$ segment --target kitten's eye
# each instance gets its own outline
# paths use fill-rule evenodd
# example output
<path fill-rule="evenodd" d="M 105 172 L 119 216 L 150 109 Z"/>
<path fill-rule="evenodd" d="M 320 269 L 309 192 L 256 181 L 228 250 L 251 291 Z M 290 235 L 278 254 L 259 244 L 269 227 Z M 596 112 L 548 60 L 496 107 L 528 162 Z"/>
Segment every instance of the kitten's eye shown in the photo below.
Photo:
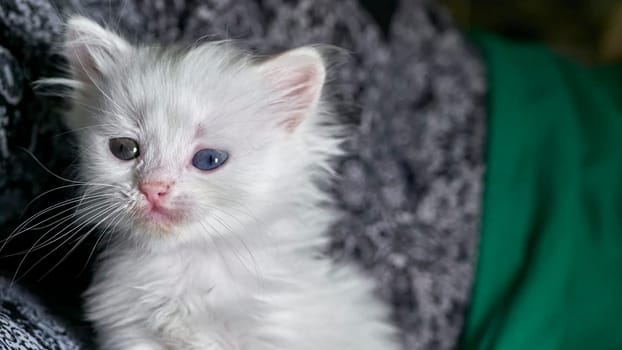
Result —
<path fill-rule="evenodd" d="M 112 154 L 119 159 L 124 160 L 130 160 L 135 158 L 139 156 L 139 147 L 137 141 L 130 138 L 124 137 L 118 138 L 113 138 L 109 140 L 109 147 Z"/>
<path fill-rule="evenodd" d="M 193 157 L 192 162 L 193 166 L 201 170 L 211 170 L 216 168 L 222 165 L 226 161 L 228 157 L 228 153 L 224 151 L 213 149 L 202 149 L 196 153 Z"/>

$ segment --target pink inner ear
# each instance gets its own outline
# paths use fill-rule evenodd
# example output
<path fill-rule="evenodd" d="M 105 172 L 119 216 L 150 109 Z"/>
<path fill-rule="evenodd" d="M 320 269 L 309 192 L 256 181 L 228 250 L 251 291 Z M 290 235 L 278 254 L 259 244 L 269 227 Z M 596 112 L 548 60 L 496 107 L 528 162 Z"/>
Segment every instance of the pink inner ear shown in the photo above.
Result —
<path fill-rule="evenodd" d="M 287 118 L 278 123 L 290 131 L 294 131 L 304 119 L 308 110 L 318 101 L 321 90 L 323 81 L 323 72 L 318 71 L 322 68 L 317 67 L 317 63 L 303 59 L 299 62 L 296 57 L 292 58 L 288 57 L 276 57 L 273 62 L 266 63 L 273 66 L 268 68 L 265 73 L 266 78 L 271 82 L 277 95 L 275 100 L 271 104 L 280 114 L 284 114 Z"/>
<path fill-rule="evenodd" d="M 286 72 L 280 72 L 284 79 L 277 82 L 277 87 L 286 94 L 283 97 L 291 103 L 291 107 L 298 109 L 305 109 L 315 102 L 318 87 L 317 76 L 318 74 L 315 68 L 311 66 L 306 66 L 294 71 Z"/>

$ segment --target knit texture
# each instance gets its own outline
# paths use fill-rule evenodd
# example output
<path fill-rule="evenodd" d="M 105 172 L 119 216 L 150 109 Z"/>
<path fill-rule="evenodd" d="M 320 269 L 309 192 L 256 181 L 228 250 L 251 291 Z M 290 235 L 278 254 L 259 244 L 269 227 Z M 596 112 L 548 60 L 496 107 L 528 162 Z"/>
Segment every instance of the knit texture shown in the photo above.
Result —
<path fill-rule="evenodd" d="M 392 19 L 388 33 L 382 33 L 369 15 L 354 0 L 263 0 L 259 1 L 221 0 L 120 0 L 92 1 L 4 0 L 0 9 L 0 177 L 0 232 L 6 236 L 29 200 L 50 187 L 61 185 L 16 146 L 26 147 L 54 171 L 62 174 L 72 159 L 60 124 L 57 110 L 62 110 L 61 102 L 36 96 L 29 83 L 40 77 L 60 74 L 55 68 L 62 62 L 52 49 L 62 30 L 62 13 L 80 13 L 93 18 L 137 41 L 171 43 L 230 38 L 238 39 L 239 45 L 261 54 L 270 54 L 287 48 L 314 43 L 332 44 L 349 51 L 347 59 L 338 58 L 332 66 L 327 91 L 344 123 L 352 126 L 353 134 L 347 143 L 348 155 L 339 161 L 337 182 L 328 190 L 334 194 L 336 206 L 343 214 L 330 233 L 333 242 L 328 251 L 338 260 L 354 260 L 367 270 L 378 282 L 380 296 L 394 305 L 396 322 L 402 330 L 407 349 L 452 349 L 457 345 L 472 283 L 478 238 L 483 162 L 485 80 L 480 60 L 438 4 L 424 0 L 403 0 Z M 91 248 L 87 244 L 77 250 L 89 252 Z M 62 264 L 54 274 L 62 273 L 66 266 Z"/>

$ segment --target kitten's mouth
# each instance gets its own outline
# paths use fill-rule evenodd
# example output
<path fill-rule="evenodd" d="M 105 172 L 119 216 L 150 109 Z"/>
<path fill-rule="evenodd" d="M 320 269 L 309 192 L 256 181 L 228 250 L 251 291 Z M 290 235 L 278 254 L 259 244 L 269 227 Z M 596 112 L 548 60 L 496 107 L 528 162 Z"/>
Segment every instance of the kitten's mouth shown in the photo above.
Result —
<path fill-rule="evenodd" d="M 165 207 L 148 204 L 139 210 L 140 214 L 141 221 L 148 224 L 163 227 L 169 227 L 179 222 L 182 217 L 181 213 L 177 210 L 166 208 Z"/>

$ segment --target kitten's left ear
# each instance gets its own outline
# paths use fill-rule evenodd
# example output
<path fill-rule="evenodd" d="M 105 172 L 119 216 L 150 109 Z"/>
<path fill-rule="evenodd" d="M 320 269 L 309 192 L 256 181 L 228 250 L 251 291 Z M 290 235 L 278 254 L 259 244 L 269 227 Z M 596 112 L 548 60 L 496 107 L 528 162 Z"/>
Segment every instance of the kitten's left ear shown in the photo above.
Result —
<path fill-rule="evenodd" d="M 99 80 L 125 56 L 131 51 L 131 45 L 122 38 L 91 20 L 80 16 L 74 16 L 68 20 L 65 35 L 64 52 L 69 62 L 73 78 L 84 83 L 95 83 L 94 81 Z"/>
<path fill-rule="evenodd" d="M 264 78 L 272 88 L 274 98 L 271 104 L 277 114 L 283 115 L 284 119 L 280 124 L 292 133 L 300 124 L 318 105 L 325 79 L 326 73 L 324 62 L 318 50 L 309 46 L 288 51 L 262 63 L 259 67 L 260 71 Z"/>

